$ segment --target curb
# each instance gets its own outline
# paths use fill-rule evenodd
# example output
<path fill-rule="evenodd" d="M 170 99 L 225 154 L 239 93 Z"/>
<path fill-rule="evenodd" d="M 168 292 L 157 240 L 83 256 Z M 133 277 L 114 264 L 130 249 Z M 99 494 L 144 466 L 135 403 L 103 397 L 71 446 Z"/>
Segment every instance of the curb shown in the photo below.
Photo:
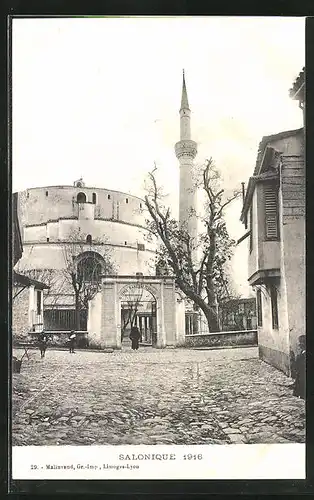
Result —
<path fill-rule="evenodd" d="M 253 348 L 258 347 L 257 343 L 256 345 L 245 345 L 227 346 L 221 346 L 213 347 L 215 346 L 193 347 L 184 347 L 186 348 L 194 350 L 215 350 L 228 349 L 249 348 Z"/>

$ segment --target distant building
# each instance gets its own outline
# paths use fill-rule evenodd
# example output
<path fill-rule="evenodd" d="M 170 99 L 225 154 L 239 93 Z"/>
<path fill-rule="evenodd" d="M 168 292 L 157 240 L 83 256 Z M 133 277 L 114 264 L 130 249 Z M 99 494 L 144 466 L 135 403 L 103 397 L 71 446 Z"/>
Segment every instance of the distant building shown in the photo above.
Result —
<path fill-rule="evenodd" d="M 298 352 L 298 338 L 305 333 L 305 174 L 304 151 L 304 128 L 283 132 L 262 138 L 253 175 L 249 180 L 245 196 L 241 218 L 247 230 L 244 236 L 249 238 L 249 282 L 256 294 L 259 355 L 262 359 L 290 375 L 292 361 Z M 300 101 L 300 108 L 304 109 L 304 70 L 290 92 L 291 97 Z"/>
<path fill-rule="evenodd" d="M 255 330 L 257 326 L 256 307 L 256 301 L 255 296 L 251 298 L 245 298 L 233 299 L 227 300 L 221 304 L 220 309 L 220 315 L 221 327 L 222 331 L 232 331 L 251 330 Z"/>

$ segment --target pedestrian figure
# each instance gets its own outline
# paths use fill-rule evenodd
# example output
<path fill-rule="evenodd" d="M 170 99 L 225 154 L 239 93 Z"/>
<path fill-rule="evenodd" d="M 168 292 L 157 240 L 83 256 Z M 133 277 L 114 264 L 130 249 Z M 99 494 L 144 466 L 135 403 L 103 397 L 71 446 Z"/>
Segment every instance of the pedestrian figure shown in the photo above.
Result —
<path fill-rule="evenodd" d="M 71 353 L 75 353 L 74 348 L 75 348 L 76 340 L 76 334 L 74 330 L 72 330 L 69 339 L 69 352 Z"/>
<path fill-rule="evenodd" d="M 137 326 L 133 326 L 131 329 L 131 332 L 129 338 L 131 339 L 132 345 L 132 350 L 138 350 L 139 346 L 139 341 L 141 337 L 140 331 L 139 330 Z"/>
<path fill-rule="evenodd" d="M 48 338 L 48 337 L 43 330 L 39 335 L 39 346 L 41 357 L 41 359 L 45 357 L 45 353 L 47 348 Z"/>
<path fill-rule="evenodd" d="M 293 394 L 301 399 L 305 399 L 305 378 L 306 370 L 305 366 L 306 348 L 305 335 L 301 335 L 299 338 L 299 353 L 295 358 L 292 376 L 295 380 L 294 385 Z"/>

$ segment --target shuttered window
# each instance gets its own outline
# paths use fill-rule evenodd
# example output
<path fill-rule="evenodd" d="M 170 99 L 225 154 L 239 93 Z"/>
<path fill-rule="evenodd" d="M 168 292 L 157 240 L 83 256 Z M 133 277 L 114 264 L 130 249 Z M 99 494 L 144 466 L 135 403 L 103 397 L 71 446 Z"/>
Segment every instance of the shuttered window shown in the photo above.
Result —
<path fill-rule="evenodd" d="M 278 240 L 279 238 L 278 210 L 278 189 L 276 185 L 272 183 L 264 183 L 264 197 L 265 219 L 265 240 Z"/>

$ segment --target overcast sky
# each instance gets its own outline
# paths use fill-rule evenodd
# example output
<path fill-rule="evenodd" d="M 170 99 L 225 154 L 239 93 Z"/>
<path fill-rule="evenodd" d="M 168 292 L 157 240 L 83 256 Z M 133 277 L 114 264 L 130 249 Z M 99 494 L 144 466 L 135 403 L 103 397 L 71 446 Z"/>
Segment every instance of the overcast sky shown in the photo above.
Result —
<path fill-rule="evenodd" d="M 258 144 L 262 136 L 302 126 L 302 115 L 297 103 L 289 98 L 288 92 L 305 63 L 305 22 L 303 18 L 260 18 L 179 17 L 165 18 L 13 19 L 13 191 L 39 186 L 71 184 L 82 175 L 87 185 L 125 191 L 139 196 L 143 195 L 143 179 L 156 160 L 160 179 L 173 199 L 177 200 L 178 184 L 178 162 L 174 153 L 174 145 L 179 139 L 179 113 L 183 67 L 185 70 L 189 102 L 192 113 L 192 137 L 198 144 L 197 162 L 201 163 L 211 155 L 221 170 L 227 189 L 236 188 L 251 175 L 255 162 Z M 243 230 L 239 222 L 239 202 L 228 214 L 229 226 L 233 237 L 240 237 Z"/>

